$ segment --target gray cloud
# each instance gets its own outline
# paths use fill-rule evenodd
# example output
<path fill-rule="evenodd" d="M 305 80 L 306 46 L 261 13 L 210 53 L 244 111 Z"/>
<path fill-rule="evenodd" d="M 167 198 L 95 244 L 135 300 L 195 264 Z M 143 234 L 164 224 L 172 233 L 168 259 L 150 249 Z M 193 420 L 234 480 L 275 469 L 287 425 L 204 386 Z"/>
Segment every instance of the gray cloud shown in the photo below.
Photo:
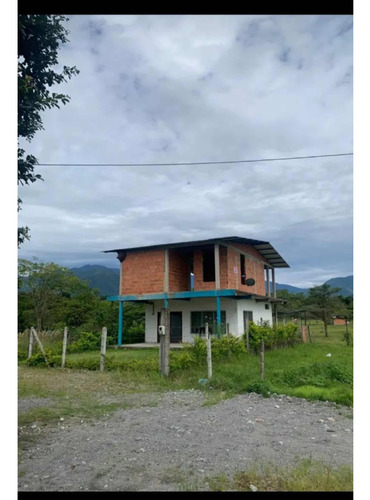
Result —
<path fill-rule="evenodd" d="M 25 148 L 42 162 L 165 163 L 230 160 L 352 152 L 352 16 L 72 16 L 68 26 L 70 43 L 60 51 L 60 64 L 77 65 L 82 73 L 57 90 L 71 95 L 71 102 L 60 110 L 48 110 L 43 116 L 45 129 Z M 22 245 L 19 256 L 28 258 L 34 255 L 66 265 L 80 265 L 93 262 L 117 266 L 113 255 L 100 253 L 106 249 L 232 235 L 269 240 L 291 265 L 291 269 L 277 271 L 277 281 L 303 286 L 319 284 L 331 277 L 352 274 L 352 156 L 283 162 L 161 167 L 37 167 L 45 180 L 19 189 L 23 204 L 18 223 L 31 227 L 31 241 Z"/>

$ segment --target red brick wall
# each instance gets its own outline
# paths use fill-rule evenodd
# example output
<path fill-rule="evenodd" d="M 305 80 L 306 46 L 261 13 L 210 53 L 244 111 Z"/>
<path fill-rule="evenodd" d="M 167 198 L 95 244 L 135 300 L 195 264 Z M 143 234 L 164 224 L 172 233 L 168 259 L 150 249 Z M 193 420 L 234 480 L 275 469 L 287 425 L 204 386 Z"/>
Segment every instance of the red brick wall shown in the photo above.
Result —
<path fill-rule="evenodd" d="M 346 320 L 344 319 L 339 318 L 335 318 L 333 321 L 333 324 L 336 325 L 346 325 Z"/>
<path fill-rule="evenodd" d="M 243 285 L 241 281 L 240 254 L 237 250 L 229 247 L 227 248 L 228 262 L 227 266 L 228 270 L 228 285 L 226 288 L 236 289 L 245 292 L 254 293 L 260 295 L 265 295 L 265 283 L 264 266 L 263 262 L 267 262 L 259 253 L 259 252 L 252 247 L 248 245 L 233 243 L 234 247 L 241 250 L 247 254 L 245 257 L 245 269 L 247 278 L 253 278 L 256 283 L 252 286 Z M 249 259 L 248 255 L 249 255 L 255 259 Z M 235 267 L 237 272 L 234 272 Z M 253 260 L 258 259 L 259 261 Z"/>
<path fill-rule="evenodd" d="M 186 291 L 190 289 L 190 273 L 189 264 L 186 258 L 185 258 L 174 250 L 169 250 L 169 291 L 172 292 Z"/>
<path fill-rule="evenodd" d="M 219 249 L 220 263 L 220 288 L 223 289 L 227 289 L 228 287 L 228 280 L 229 272 L 227 256 L 227 248 L 224 246 L 220 245 Z"/>
<path fill-rule="evenodd" d="M 240 243 L 232 242 L 232 246 L 239 249 L 248 254 L 266 263 L 267 263 L 267 260 L 253 247 L 249 245 Z"/>
<path fill-rule="evenodd" d="M 132 252 L 128 252 L 126 257 L 122 264 L 122 278 L 121 295 L 136 295 L 152 293 L 162 293 L 164 289 L 164 249 L 157 250 L 147 250 Z"/>
<path fill-rule="evenodd" d="M 220 289 L 235 289 L 265 296 L 265 285 L 264 264 L 265 260 L 252 246 L 234 243 L 236 249 L 220 245 Z M 164 289 L 164 249 L 148 250 L 129 252 L 122 264 L 122 278 L 121 295 L 137 295 L 153 293 L 162 293 Z M 174 249 L 169 251 L 169 292 L 189 291 L 189 271 L 187 259 Z M 194 291 L 213 290 L 217 287 L 215 281 L 209 282 L 203 282 L 203 275 L 202 248 L 195 248 L 193 269 L 194 273 Z M 245 262 L 246 276 L 256 280 L 256 284 L 250 287 L 241 284 L 240 254 L 238 248 L 246 253 Z M 248 255 L 252 256 L 249 260 Z"/>
<path fill-rule="evenodd" d="M 194 261 L 193 265 L 194 277 L 194 291 L 213 290 L 217 287 L 215 281 L 209 282 L 203 282 L 203 254 L 202 249 L 194 248 Z"/>

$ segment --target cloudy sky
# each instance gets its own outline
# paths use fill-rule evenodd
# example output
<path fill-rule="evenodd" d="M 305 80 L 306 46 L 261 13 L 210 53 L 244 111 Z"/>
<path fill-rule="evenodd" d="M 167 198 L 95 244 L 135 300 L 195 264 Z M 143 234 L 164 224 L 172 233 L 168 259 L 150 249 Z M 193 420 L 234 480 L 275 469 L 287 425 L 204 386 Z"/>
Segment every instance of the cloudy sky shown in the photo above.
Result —
<path fill-rule="evenodd" d="M 119 267 L 115 254 L 101 253 L 108 249 L 227 236 L 238 236 L 269 241 L 290 265 L 289 269 L 276 270 L 276 282 L 305 287 L 321 284 L 332 277 L 347 276 L 353 273 L 352 237 L 353 157 L 347 156 L 264 162 L 203 165 L 198 163 L 349 153 L 353 152 L 353 43 L 352 16 L 186 15 L 91 16 L 73 15 L 67 24 L 70 42 L 60 49 L 60 65 L 77 66 L 81 73 L 55 90 L 69 94 L 71 101 L 67 106 L 42 113 L 45 131 L 39 132 L 25 149 L 36 156 L 40 163 L 168 163 L 164 166 L 39 166 L 37 170 L 45 180 L 18 189 L 24 204 L 18 222 L 31 228 L 31 240 L 21 247 L 18 257 L 51 261 L 70 267 L 92 264 Z M 195 163 L 180 167 L 175 163 Z"/>

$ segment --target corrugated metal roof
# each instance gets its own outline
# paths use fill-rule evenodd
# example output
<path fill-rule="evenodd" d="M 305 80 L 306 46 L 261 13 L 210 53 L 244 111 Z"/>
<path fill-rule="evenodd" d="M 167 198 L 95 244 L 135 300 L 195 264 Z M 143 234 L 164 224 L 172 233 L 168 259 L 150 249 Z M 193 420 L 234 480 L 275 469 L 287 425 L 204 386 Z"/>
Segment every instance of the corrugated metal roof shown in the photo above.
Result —
<path fill-rule="evenodd" d="M 234 243 L 241 243 L 249 245 L 255 248 L 267 261 L 273 268 L 283 268 L 290 267 L 287 263 L 269 242 L 258 240 L 234 236 L 223 237 L 207 239 L 192 241 L 172 243 L 151 245 L 147 246 L 122 248 L 104 251 L 104 253 L 117 252 L 127 252 L 131 251 L 155 249 L 166 248 L 178 248 L 200 246 L 217 243 L 217 242 Z"/>

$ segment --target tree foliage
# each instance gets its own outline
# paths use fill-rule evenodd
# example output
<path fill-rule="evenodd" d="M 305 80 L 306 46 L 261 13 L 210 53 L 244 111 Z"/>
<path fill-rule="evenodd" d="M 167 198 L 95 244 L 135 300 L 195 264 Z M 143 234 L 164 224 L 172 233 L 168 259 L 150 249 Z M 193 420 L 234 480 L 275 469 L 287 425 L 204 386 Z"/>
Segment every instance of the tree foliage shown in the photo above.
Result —
<path fill-rule="evenodd" d="M 60 104 L 65 104 L 71 100 L 69 96 L 49 90 L 56 85 L 66 81 L 79 72 L 76 67 L 63 66 L 62 70 L 57 71 L 53 68 L 58 65 L 58 51 L 61 45 L 68 42 L 67 36 L 68 32 L 63 24 L 69 19 L 61 15 L 27 15 L 21 14 L 18 21 L 18 137 L 31 141 L 37 131 L 43 129 L 41 114 L 46 108 L 60 107 Z M 18 185 L 29 184 L 41 179 L 41 175 L 35 173 L 35 167 L 39 161 L 32 155 L 26 155 L 24 148 L 18 147 Z M 29 239 L 29 227 L 18 228 L 18 246 L 23 243 L 25 239 Z M 18 210 L 21 209 L 22 200 L 18 197 Z"/>
<path fill-rule="evenodd" d="M 324 323 L 325 336 L 328 336 L 327 326 L 332 322 L 332 318 L 334 314 L 342 313 L 344 308 L 341 299 L 336 294 L 342 289 L 338 288 L 334 288 L 324 283 L 323 285 L 314 287 L 309 289 L 307 298 L 307 302 L 313 315 L 319 319 Z"/>
<path fill-rule="evenodd" d="M 20 289 L 28 293 L 31 299 L 32 307 L 38 330 L 43 329 L 54 320 L 56 313 L 62 307 L 63 299 L 70 298 L 79 294 L 87 293 L 89 290 L 88 284 L 83 281 L 78 279 L 68 268 L 62 267 L 54 263 L 40 263 L 35 260 L 31 261 L 24 259 L 19 259 L 18 280 Z"/>
<path fill-rule="evenodd" d="M 36 325 L 38 330 L 62 330 L 67 325 L 71 330 L 71 336 L 78 338 L 81 332 L 89 332 L 100 331 L 103 326 L 107 327 L 108 334 L 117 340 L 119 306 L 117 302 L 110 302 L 100 296 L 99 290 L 90 288 L 87 282 L 75 276 L 68 268 L 60 266 L 54 263 L 41 263 L 36 260 L 32 261 L 19 259 L 18 292 L 18 331 L 21 332 Z M 123 341 L 128 343 L 142 341 L 144 337 L 145 325 L 145 306 L 142 304 L 126 302 L 123 309 Z"/>

